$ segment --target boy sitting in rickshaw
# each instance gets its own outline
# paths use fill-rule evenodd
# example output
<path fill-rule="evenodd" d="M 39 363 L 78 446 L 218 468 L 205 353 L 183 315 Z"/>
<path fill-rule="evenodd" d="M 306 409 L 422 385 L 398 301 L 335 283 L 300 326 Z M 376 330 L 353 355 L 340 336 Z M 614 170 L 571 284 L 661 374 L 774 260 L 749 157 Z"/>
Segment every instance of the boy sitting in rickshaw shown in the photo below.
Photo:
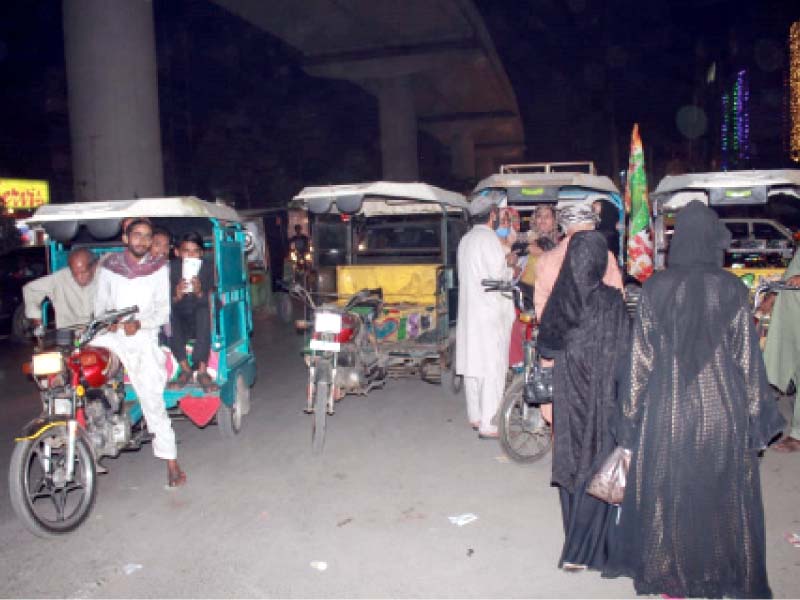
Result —
<path fill-rule="evenodd" d="M 181 389 L 191 382 L 194 377 L 193 365 L 196 370 L 196 381 L 206 393 L 218 391 L 218 387 L 207 370 L 208 361 L 210 353 L 210 317 L 209 294 L 214 284 L 212 267 L 203 259 L 203 240 L 201 235 L 195 232 L 183 234 L 176 251 L 179 260 L 172 261 L 170 265 L 171 306 L 169 347 L 180 367 L 180 372 L 177 378 L 168 385 L 168 389 Z M 191 367 L 187 358 L 186 345 L 189 339 L 194 339 Z M 193 261 L 199 264 L 199 271 L 188 271 Z"/>

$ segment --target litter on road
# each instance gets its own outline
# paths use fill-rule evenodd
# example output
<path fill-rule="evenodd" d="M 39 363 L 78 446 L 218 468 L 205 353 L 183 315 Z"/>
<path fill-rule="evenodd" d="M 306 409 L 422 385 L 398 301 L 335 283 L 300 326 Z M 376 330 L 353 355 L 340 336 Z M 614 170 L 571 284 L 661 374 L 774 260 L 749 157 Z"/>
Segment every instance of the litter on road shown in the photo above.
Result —
<path fill-rule="evenodd" d="M 135 563 L 129 563 L 123 566 L 123 570 L 126 575 L 131 575 L 137 571 L 143 569 L 143 565 Z"/>
<path fill-rule="evenodd" d="M 328 562 L 315 560 L 316 561 L 311 561 L 310 566 L 315 569 L 319 571 L 325 571 L 328 567 L 327 563 Z"/>
<path fill-rule="evenodd" d="M 786 540 L 793 546 L 796 548 L 800 548 L 800 533 L 794 532 L 796 533 L 787 532 L 785 535 Z"/>
<path fill-rule="evenodd" d="M 464 514 L 453 516 L 448 517 L 449 521 L 453 524 L 461 527 L 470 523 L 478 519 L 478 516 L 473 513 L 464 513 Z"/>

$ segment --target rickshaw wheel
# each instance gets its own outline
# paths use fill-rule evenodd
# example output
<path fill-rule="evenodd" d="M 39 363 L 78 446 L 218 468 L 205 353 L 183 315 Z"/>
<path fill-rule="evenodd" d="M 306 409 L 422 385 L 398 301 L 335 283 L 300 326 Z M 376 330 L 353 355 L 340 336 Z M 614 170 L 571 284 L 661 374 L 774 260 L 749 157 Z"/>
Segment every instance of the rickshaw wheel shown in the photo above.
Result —
<path fill-rule="evenodd" d="M 293 308 L 291 297 L 286 292 L 279 292 L 276 297 L 276 309 L 278 316 L 282 322 L 287 323 L 292 322 Z"/>
<path fill-rule="evenodd" d="M 10 338 L 13 343 L 22 344 L 27 343 L 31 340 L 33 331 L 30 320 L 25 317 L 24 308 L 24 304 L 20 304 L 15 310 L 12 317 L 11 334 Z"/>
<path fill-rule="evenodd" d="M 224 438 L 232 438 L 238 435 L 241 431 L 244 412 L 249 406 L 249 398 L 250 390 L 241 374 L 237 378 L 235 397 L 233 404 L 229 407 L 222 402 L 217 410 L 216 417 L 220 432 Z"/>
<path fill-rule="evenodd" d="M 544 457 L 549 451 L 552 445 L 551 429 L 544 420 L 538 406 L 527 406 L 527 419 L 524 412 L 525 407 L 524 392 L 524 374 L 517 374 L 506 389 L 499 415 L 498 429 L 500 445 L 507 456 L 518 463 L 533 463 Z"/>
<path fill-rule="evenodd" d="M 312 453 L 316 455 L 320 454 L 324 446 L 326 428 L 327 406 L 327 401 L 329 393 L 329 383 L 317 382 L 315 386 L 314 415 L 312 429 Z"/>
<path fill-rule="evenodd" d="M 457 395 L 461 394 L 463 387 L 463 376 L 456 374 L 455 370 L 452 367 L 446 371 L 445 379 L 447 387 L 453 395 Z"/>

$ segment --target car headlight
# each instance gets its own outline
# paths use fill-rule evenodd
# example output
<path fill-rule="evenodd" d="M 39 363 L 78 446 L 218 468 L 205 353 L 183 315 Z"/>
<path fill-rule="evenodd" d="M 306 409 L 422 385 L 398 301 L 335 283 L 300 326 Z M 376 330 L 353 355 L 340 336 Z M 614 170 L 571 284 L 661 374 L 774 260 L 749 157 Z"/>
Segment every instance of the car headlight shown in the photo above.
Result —
<path fill-rule="evenodd" d="M 34 354 L 32 362 L 32 373 L 35 377 L 60 373 L 63 369 L 63 358 L 61 352 L 45 352 L 47 353 Z"/>

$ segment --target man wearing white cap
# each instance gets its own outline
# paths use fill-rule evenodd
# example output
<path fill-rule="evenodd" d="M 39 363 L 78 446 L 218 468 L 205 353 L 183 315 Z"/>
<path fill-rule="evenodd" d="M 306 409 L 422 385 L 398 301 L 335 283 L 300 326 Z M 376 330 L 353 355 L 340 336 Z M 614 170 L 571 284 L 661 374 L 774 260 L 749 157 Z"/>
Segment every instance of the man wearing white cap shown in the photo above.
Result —
<path fill-rule="evenodd" d="M 497 292 L 486 292 L 480 281 L 486 279 L 509 280 L 513 273 L 507 265 L 505 252 L 494 230 L 499 221 L 498 199 L 490 193 L 476 197 L 470 205 L 474 226 L 462 239 L 458 248 L 459 298 L 456 337 L 456 373 L 464 376 L 468 419 L 481 438 L 497 438 L 497 423 L 492 423 L 503 396 L 508 362 L 508 350 L 515 313 L 512 300 Z"/>

